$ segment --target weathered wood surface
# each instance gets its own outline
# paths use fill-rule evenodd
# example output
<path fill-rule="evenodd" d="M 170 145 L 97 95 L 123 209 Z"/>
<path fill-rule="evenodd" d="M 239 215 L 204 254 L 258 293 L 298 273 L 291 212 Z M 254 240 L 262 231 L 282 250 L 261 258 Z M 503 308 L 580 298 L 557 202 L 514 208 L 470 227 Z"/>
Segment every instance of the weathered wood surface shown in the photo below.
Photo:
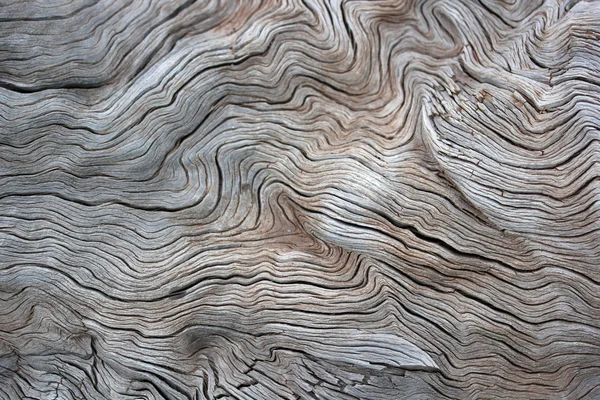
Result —
<path fill-rule="evenodd" d="M 0 19 L 0 399 L 563 399 L 600 398 L 600 236 L 599 229 L 600 3 L 569 1 L 206 1 L 1 1 Z"/>

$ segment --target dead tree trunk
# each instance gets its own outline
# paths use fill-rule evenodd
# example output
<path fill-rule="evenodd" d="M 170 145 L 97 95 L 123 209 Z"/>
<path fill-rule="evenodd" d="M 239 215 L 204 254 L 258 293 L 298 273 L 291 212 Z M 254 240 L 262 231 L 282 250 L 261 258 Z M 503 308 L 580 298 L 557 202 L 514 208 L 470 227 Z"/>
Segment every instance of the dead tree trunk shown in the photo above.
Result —
<path fill-rule="evenodd" d="M 1 0 L 0 13 L 0 399 L 563 399 L 600 398 L 600 179 L 600 3 L 583 1 L 402 0 L 390 1 L 186 1 L 182 0 L 32 1 Z"/>

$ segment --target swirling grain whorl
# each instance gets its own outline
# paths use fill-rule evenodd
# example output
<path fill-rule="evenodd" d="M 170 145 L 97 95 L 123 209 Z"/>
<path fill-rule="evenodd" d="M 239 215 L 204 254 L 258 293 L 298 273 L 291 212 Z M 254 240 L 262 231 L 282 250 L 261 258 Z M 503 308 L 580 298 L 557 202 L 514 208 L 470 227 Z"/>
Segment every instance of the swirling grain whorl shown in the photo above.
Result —
<path fill-rule="evenodd" d="M 30 1 L 2 0 L 0 12 L 0 399 L 456 399 L 460 398 L 551 399 L 600 398 L 599 224 L 600 6 L 597 2 L 456 0 L 380 1 Z"/>

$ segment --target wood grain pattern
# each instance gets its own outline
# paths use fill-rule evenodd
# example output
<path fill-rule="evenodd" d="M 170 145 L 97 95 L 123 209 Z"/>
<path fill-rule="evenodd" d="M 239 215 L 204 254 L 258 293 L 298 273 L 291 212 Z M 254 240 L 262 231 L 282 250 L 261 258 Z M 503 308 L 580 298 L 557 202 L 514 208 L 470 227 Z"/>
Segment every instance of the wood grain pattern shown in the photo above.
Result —
<path fill-rule="evenodd" d="M 600 148 L 600 3 L 591 1 L 427 0 L 403 1 L 311 1 L 1 0 L 0 5 L 0 399 L 600 399 Z"/>

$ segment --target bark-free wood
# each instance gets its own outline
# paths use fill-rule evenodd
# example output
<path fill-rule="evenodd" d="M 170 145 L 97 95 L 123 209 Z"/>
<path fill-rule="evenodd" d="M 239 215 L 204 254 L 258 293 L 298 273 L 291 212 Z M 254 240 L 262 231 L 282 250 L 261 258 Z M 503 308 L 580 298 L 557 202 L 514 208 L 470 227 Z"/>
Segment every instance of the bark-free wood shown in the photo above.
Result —
<path fill-rule="evenodd" d="M 1 1 L 0 6 L 0 399 L 563 399 L 600 398 L 600 225 L 599 221 L 600 3 L 569 1 L 212 1 Z"/>

